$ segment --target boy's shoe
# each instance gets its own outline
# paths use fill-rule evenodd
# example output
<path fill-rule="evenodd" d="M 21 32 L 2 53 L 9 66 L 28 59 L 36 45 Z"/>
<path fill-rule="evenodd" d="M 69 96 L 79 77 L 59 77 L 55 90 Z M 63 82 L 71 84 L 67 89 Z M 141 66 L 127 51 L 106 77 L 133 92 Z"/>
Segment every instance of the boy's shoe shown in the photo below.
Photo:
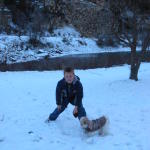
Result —
<path fill-rule="evenodd" d="M 45 123 L 49 123 L 53 120 L 50 120 L 49 118 L 45 120 Z"/>

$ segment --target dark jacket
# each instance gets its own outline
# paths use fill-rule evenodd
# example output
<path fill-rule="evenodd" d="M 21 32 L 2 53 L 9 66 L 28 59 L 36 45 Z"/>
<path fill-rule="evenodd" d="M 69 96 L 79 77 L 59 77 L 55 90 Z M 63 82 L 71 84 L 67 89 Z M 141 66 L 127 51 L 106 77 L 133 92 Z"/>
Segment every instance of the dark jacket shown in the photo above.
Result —
<path fill-rule="evenodd" d="M 80 81 L 80 78 L 77 76 L 75 76 L 75 77 L 72 84 L 68 84 L 65 80 L 64 78 L 59 81 L 56 88 L 56 104 L 59 105 L 63 105 L 65 100 L 66 101 L 67 101 L 76 106 L 80 106 L 82 104 L 83 92 L 83 87 Z"/>

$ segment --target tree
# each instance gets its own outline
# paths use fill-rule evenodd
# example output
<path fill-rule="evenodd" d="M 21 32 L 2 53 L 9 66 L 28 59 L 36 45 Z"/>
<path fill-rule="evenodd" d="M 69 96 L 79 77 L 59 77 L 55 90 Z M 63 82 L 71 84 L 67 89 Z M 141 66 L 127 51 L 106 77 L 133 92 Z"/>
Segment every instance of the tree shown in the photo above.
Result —
<path fill-rule="evenodd" d="M 122 44 L 127 46 L 130 47 L 131 51 L 131 64 L 130 79 L 138 81 L 138 71 L 143 58 L 144 58 L 146 51 L 150 43 L 150 1 L 148 0 L 115 0 L 111 1 L 111 0 L 109 2 L 110 9 L 113 15 L 114 24 L 112 25 L 113 32 Z M 138 55 L 137 50 L 137 46 L 141 47 L 140 55 Z"/>

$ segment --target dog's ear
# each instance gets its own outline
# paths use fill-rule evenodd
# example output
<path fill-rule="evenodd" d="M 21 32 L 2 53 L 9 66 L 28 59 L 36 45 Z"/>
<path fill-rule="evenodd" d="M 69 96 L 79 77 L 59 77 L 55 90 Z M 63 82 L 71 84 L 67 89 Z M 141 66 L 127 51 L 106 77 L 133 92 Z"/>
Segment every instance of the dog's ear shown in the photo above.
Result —
<path fill-rule="evenodd" d="M 93 127 L 92 121 L 89 121 L 88 127 L 89 127 L 91 131 L 92 129 L 92 125 Z"/>

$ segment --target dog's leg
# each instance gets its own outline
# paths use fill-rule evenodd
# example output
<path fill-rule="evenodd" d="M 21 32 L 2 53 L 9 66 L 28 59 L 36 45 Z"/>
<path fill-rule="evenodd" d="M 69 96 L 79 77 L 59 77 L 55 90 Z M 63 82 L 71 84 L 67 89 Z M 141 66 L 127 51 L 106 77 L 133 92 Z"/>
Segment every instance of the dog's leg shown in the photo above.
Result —
<path fill-rule="evenodd" d="M 99 134 L 100 136 L 104 136 L 108 134 L 109 132 L 109 122 L 110 124 L 108 117 L 106 117 L 106 122 L 104 126 L 99 130 Z"/>

